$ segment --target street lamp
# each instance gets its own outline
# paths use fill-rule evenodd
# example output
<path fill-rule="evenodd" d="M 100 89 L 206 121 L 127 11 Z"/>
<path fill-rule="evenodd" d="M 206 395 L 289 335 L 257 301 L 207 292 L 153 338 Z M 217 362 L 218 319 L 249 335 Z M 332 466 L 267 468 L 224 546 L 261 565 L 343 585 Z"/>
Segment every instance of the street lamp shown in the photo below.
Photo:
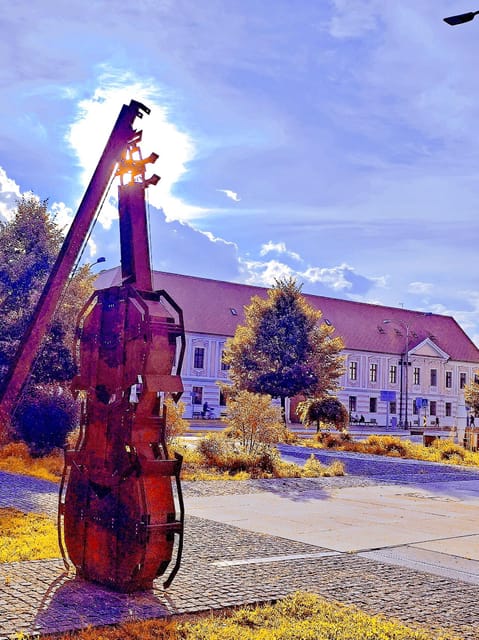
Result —
<path fill-rule="evenodd" d="M 402 423 L 402 410 L 403 388 L 402 383 L 404 366 L 405 364 L 405 371 L 404 376 L 405 382 L 404 386 L 405 404 L 405 428 L 409 427 L 408 422 L 408 385 L 409 347 L 409 328 L 408 324 L 400 320 L 384 319 L 383 324 L 396 323 L 402 326 L 405 330 L 405 360 L 400 360 L 401 369 L 400 402 L 400 423 Z"/>
<path fill-rule="evenodd" d="M 456 25 L 465 23 L 473 20 L 475 16 L 479 14 L 479 11 L 475 11 L 473 12 L 469 12 L 445 18 L 444 17 L 444 21 L 448 24 L 452 26 L 456 26 Z"/>

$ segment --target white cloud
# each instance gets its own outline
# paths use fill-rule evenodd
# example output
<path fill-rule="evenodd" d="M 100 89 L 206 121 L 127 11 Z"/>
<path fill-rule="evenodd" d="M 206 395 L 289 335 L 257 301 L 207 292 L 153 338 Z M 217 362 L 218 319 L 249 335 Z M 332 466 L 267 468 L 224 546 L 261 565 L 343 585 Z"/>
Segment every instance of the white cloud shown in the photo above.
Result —
<path fill-rule="evenodd" d="M 66 205 L 62 202 L 54 202 L 50 208 L 50 211 L 55 222 L 65 234 L 68 230 L 74 217 L 74 213 L 71 208 Z"/>
<path fill-rule="evenodd" d="M 284 242 L 277 242 L 269 241 L 261 246 L 260 256 L 264 256 L 269 253 L 274 252 L 280 254 L 284 254 L 296 260 L 301 261 L 301 257 L 298 253 L 288 250 Z"/>
<path fill-rule="evenodd" d="M 151 114 L 137 120 L 134 126 L 143 132 L 142 150 L 145 157 L 153 150 L 160 156 L 155 165 L 150 165 L 148 173 L 157 173 L 161 178 L 159 185 L 148 190 L 149 201 L 156 207 L 164 209 L 168 220 L 177 219 L 181 220 L 190 219 L 202 214 L 204 209 L 188 204 L 173 194 L 173 188 L 187 171 L 187 164 L 194 158 L 195 148 L 193 140 L 170 121 L 168 109 L 165 105 L 166 99 L 152 81 L 137 81 L 129 73 L 111 70 L 99 78 L 99 87 L 91 98 L 80 101 L 78 118 L 71 126 L 67 135 L 67 141 L 77 154 L 82 171 L 82 182 L 86 186 L 100 158 L 107 140 L 123 104 L 129 104 L 132 99 L 139 101 L 151 109 Z M 100 223 L 107 229 L 111 225 L 112 213 L 108 212 L 99 218 Z"/>
<path fill-rule="evenodd" d="M 276 260 L 271 260 L 267 262 L 253 261 L 246 260 L 242 262 L 246 277 L 246 283 L 252 285 L 268 287 L 272 286 L 277 279 L 282 279 L 294 276 L 293 270 L 287 265 Z"/>
<path fill-rule="evenodd" d="M 385 276 L 375 277 L 368 277 L 358 274 L 353 268 L 345 263 L 335 267 L 309 267 L 303 271 L 294 269 L 279 260 L 260 261 L 240 259 L 240 262 L 245 280 L 249 284 L 270 287 L 276 279 L 281 279 L 292 277 L 305 285 L 305 291 L 322 295 L 328 295 L 332 292 L 336 295 L 347 296 L 351 299 L 361 299 L 376 287 L 385 287 L 387 279 Z"/>
<path fill-rule="evenodd" d="M 351 282 L 346 279 L 345 272 L 348 268 L 345 264 L 339 266 L 330 268 L 312 267 L 309 268 L 302 274 L 307 281 L 314 283 L 319 282 L 331 288 L 336 291 L 340 291 L 353 288 Z"/>
<path fill-rule="evenodd" d="M 4 169 L 0 166 L 0 217 L 6 220 L 10 220 L 16 205 L 16 200 L 21 197 L 21 193 L 20 188 L 13 179 L 8 177 Z"/>
<path fill-rule="evenodd" d="M 224 193 L 227 197 L 236 202 L 239 202 L 241 199 L 236 192 L 233 191 L 228 189 L 217 189 L 218 192 L 220 192 Z"/>

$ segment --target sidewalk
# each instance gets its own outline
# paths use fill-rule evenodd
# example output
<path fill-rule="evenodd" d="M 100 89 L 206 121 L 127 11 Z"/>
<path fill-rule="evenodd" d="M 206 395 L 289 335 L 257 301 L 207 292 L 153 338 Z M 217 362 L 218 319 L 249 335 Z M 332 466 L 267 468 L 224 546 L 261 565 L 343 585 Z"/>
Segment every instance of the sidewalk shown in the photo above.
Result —
<path fill-rule="evenodd" d="M 280 598 L 301 588 L 369 611 L 394 616 L 406 622 L 449 627 L 466 639 L 477 638 L 479 611 L 479 481 L 473 473 L 467 479 L 405 485 L 374 481 L 364 477 L 184 483 L 187 516 L 183 565 L 171 588 L 164 593 L 160 583 L 150 592 L 131 595 L 117 594 L 65 574 L 61 560 L 0 564 L 0 639 L 17 631 L 44 633 L 130 620 L 213 609 Z M 39 509 L 56 502 L 56 486 L 0 473 L 1 507 L 7 501 L 25 510 L 35 510 L 35 501 L 40 499 Z"/>

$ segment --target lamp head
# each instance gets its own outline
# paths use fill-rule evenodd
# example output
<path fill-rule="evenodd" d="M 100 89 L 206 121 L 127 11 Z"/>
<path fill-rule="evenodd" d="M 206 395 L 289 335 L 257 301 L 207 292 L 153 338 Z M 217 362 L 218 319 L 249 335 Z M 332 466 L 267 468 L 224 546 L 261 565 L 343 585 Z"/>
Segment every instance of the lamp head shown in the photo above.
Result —
<path fill-rule="evenodd" d="M 448 24 L 452 26 L 456 26 L 456 25 L 465 23 L 473 20 L 474 18 L 479 12 L 475 12 L 469 12 L 462 14 L 445 18 L 444 17 L 444 21 Z"/>

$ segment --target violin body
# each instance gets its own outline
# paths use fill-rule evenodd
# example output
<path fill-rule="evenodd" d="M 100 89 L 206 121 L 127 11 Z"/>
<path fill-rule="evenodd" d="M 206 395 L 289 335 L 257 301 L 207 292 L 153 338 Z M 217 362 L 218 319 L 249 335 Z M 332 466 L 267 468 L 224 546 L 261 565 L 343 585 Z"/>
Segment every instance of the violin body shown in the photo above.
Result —
<path fill-rule="evenodd" d="M 164 436 L 166 413 L 159 391 L 178 397 L 182 390 L 181 378 L 173 373 L 176 362 L 178 340 L 185 346 L 181 312 L 165 292 L 140 291 L 129 285 L 98 291 L 90 301 L 80 322 L 78 344 L 80 371 L 74 386 L 86 396 L 83 407 L 82 428 L 76 447 L 65 454 L 65 467 L 60 498 L 60 515 L 63 520 L 63 537 L 68 556 L 80 576 L 124 592 L 151 588 L 154 579 L 164 574 L 172 558 L 175 534 L 179 536 L 175 574 L 179 565 L 183 533 L 183 504 L 179 479 L 181 457 L 169 458 Z M 176 484 L 180 513 L 177 518 L 172 479 Z"/>

